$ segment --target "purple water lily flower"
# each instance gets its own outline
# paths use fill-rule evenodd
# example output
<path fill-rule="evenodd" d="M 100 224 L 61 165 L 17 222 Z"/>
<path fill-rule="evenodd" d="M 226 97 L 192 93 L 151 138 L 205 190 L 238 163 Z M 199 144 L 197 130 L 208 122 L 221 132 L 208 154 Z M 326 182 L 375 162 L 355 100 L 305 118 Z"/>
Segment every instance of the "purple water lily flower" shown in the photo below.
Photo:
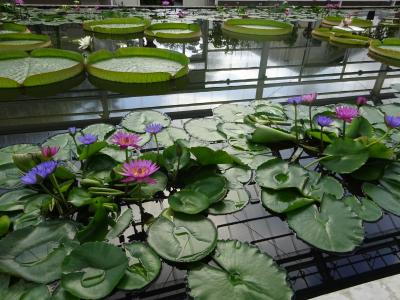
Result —
<path fill-rule="evenodd" d="M 145 129 L 146 132 L 152 134 L 156 134 L 160 132 L 162 130 L 163 126 L 161 124 L 157 123 L 150 123 L 152 124 L 148 124 Z"/>
<path fill-rule="evenodd" d="M 330 117 L 324 116 L 318 116 L 316 119 L 317 124 L 322 127 L 327 127 L 331 125 L 333 121 Z"/>
<path fill-rule="evenodd" d="M 162 6 L 169 6 L 170 4 L 171 3 L 167 0 L 164 0 L 161 2 Z"/>
<path fill-rule="evenodd" d="M 388 127 L 393 129 L 396 128 L 400 127 L 400 116 L 386 116 L 385 118 L 385 122 Z"/>
<path fill-rule="evenodd" d="M 75 135 L 77 131 L 77 128 L 75 127 L 70 127 L 68 130 L 71 135 Z"/>
<path fill-rule="evenodd" d="M 336 117 L 346 122 L 351 123 L 353 119 L 357 117 L 359 113 L 357 108 L 352 107 L 348 106 L 338 106 L 340 107 L 336 107 Z"/>
<path fill-rule="evenodd" d="M 21 177 L 21 181 L 23 184 L 30 185 L 36 184 L 38 183 L 38 179 L 44 179 L 53 174 L 56 169 L 58 165 L 58 163 L 54 161 L 49 161 L 41 163 L 33 168 L 27 173 L 23 176 Z"/>
<path fill-rule="evenodd" d="M 95 143 L 97 140 L 97 136 L 90 134 L 85 134 L 78 138 L 81 143 L 87 145 L 89 145 Z"/>
<path fill-rule="evenodd" d="M 303 100 L 302 97 L 303 96 L 295 96 L 297 97 L 292 97 L 287 100 L 288 103 L 291 104 L 296 105 L 301 104 Z"/>

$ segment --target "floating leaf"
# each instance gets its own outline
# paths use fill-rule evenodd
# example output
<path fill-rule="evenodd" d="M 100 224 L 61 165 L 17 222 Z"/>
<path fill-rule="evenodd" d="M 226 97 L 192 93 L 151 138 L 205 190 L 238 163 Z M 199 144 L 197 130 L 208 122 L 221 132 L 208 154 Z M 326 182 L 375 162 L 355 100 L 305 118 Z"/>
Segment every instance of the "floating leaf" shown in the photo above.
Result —
<path fill-rule="evenodd" d="M 316 199 L 308 197 L 303 196 L 298 190 L 293 188 L 280 190 L 275 190 L 264 188 L 262 188 L 261 199 L 263 206 L 277 213 L 283 213 L 292 211 L 311 204 L 316 201 Z"/>
<path fill-rule="evenodd" d="M 245 138 L 246 135 L 251 134 L 254 130 L 254 128 L 249 125 L 245 124 L 235 123 L 220 123 L 218 126 L 218 130 L 220 131 L 229 138 Z"/>
<path fill-rule="evenodd" d="M 363 193 L 371 199 L 383 209 L 396 215 L 400 216 L 400 198 L 382 187 L 369 183 L 364 183 L 362 186 Z"/>
<path fill-rule="evenodd" d="M 257 124 L 255 130 L 252 135 L 250 139 L 250 141 L 254 143 L 265 144 L 275 144 L 281 142 L 295 142 L 296 140 L 296 136 L 282 130 L 273 128 L 268 126 L 260 125 Z"/>
<path fill-rule="evenodd" d="M 226 139 L 224 135 L 217 130 L 217 127 L 220 122 L 219 120 L 210 118 L 205 118 L 201 119 L 194 119 L 190 120 L 183 125 L 185 129 L 191 136 L 204 141 L 213 142 L 222 141 Z"/>
<path fill-rule="evenodd" d="M 109 134 L 115 130 L 115 127 L 109 124 L 97 123 L 99 124 L 96 124 L 90 125 L 85 128 L 82 130 L 82 134 L 86 135 L 87 134 L 91 134 L 97 137 L 98 139 L 98 141 L 103 141 Z"/>
<path fill-rule="evenodd" d="M 53 158 L 57 160 L 69 160 L 75 155 L 76 155 L 77 150 L 73 140 L 70 134 L 64 133 L 66 134 L 62 134 L 56 135 L 50 138 L 44 143 L 43 142 L 42 147 L 54 146 L 59 147 L 59 151 L 58 152 Z"/>
<path fill-rule="evenodd" d="M 76 233 L 76 228 L 72 223 L 59 221 L 53 221 L 51 222 L 44 222 L 35 227 L 29 227 L 17 230 L 9 234 L 0 241 L 0 271 L 5 273 L 24 278 L 24 279 L 40 283 L 48 283 L 61 277 L 61 263 L 69 251 L 69 246 Z"/>
<path fill-rule="evenodd" d="M 328 156 L 320 162 L 328 169 L 335 172 L 342 173 L 349 173 L 353 172 L 358 169 L 365 164 L 368 159 L 369 155 L 368 150 L 362 143 L 348 138 L 344 139 L 338 139 L 336 140 L 326 148 L 323 154 Z"/>
<path fill-rule="evenodd" d="M 132 112 L 125 116 L 121 123 L 122 126 L 131 131 L 139 133 L 144 133 L 145 131 L 146 125 L 153 123 L 159 123 L 164 127 L 168 127 L 171 121 L 168 116 L 159 112 L 151 110 L 146 110 L 144 111 L 136 111 Z"/>
<path fill-rule="evenodd" d="M 158 142 L 161 147 L 168 147 L 178 140 L 185 140 L 189 141 L 190 137 L 186 132 L 184 129 L 180 128 L 173 127 L 169 127 L 164 129 L 159 133 L 157 134 L 157 138 Z"/>
<path fill-rule="evenodd" d="M 206 165 L 227 164 L 242 164 L 242 162 L 234 156 L 230 154 L 223 150 L 214 150 L 204 146 L 205 147 L 201 146 L 197 147 L 193 147 L 190 149 L 191 153 L 195 156 L 198 162 L 202 165 Z"/>
<path fill-rule="evenodd" d="M 37 299 L 44 300 L 49 300 L 50 298 L 50 294 L 49 290 L 46 285 L 40 285 L 30 289 L 30 290 L 24 293 L 19 300 L 39 300 Z"/>
<path fill-rule="evenodd" d="M 240 188 L 244 186 L 242 185 L 248 182 L 249 182 L 252 176 L 252 174 L 251 170 L 243 168 L 244 167 L 232 167 L 234 168 L 230 168 L 223 173 L 223 176 L 228 180 L 229 184 L 229 188 L 233 189 L 236 188 Z"/>
<path fill-rule="evenodd" d="M 359 118 L 354 119 L 348 127 L 346 131 L 346 137 L 354 139 L 363 136 L 368 137 L 372 137 L 374 132 L 374 128 L 373 127 L 368 121 L 368 120 L 362 117 L 357 117 Z"/>
<path fill-rule="evenodd" d="M 253 108 L 249 106 L 236 104 L 223 104 L 213 109 L 213 113 L 215 117 L 216 116 L 220 118 L 225 122 L 231 122 L 242 123 L 245 116 L 249 114 L 253 114 L 255 112 Z"/>
<path fill-rule="evenodd" d="M 273 159 L 275 160 L 270 160 L 263 164 L 257 169 L 256 174 L 256 182 L 261 186 L 267 188 L 273 189 L 296 188 L 301 191 L 308 177 L 308 172 L 298 165 L 292 165 L 282 160 L 278 159 Z"/>
<path fill-rule="evenodd" d="M 109 231 L 106 236 L 106 240 L 107 238 L 109 240 L 117 237 L 120 235 L 125 231 L 132 221 L 133 217 L 132 213 L 132 209 L 126 209 L 121 215 L 116 222 Z"/>
<path fill-rule="evenodd" d="M 214 255 L 212 256 L 213 260 L 217 262 L 217 266 L 202 264 L 198 267 L 189 271 L 188 276 L 188 287 L 190 290 L 189 295 L 196 300 L 226 300 L 230 299 L 251 300 L 262 300 L 271 299 L 290 300 L 293 294 L 286 280 L 286 273 L 278 267 L 270 257 L 261 253 L 257 247 L 238 241 L 218 241 L 217 247 Z"/>
<path fill-rule="evenodd" d="M 164 211 L 150 227 L 148 234 L 148 242 L 157 254 L 167 260 L 175 262 L 194 262 L 200 260 L 209 254 L 215 247 L 217 240 L 217 231 L 212 221 L 200 215 L 188 215 L 176 213 L 167 217 Z"/>
<path fill-rule="evenodd" d="M 190 189 L 194 191 L 199 192 L 207 196 L 208 200 L 210 204 L 220 201 L 227 193 L 227 182 L 224 177 L 216 175 L 214 176 L 209 176 L 198 180 L 186 186 L 185 189 Z"/>
<path fill-rule="evenodd" d="M 374 222 L 378 220 L 382 217 L 382 212 L 380 208 L 372 201 L 366 198 L 357 199 L 355 196 L 350 196 L 343 199 L 344 203 L 349 206 L 352 210 L 352 211 L 358 215 L 358 217 L 367 222 Z"/>
<path fill-rule="evenodd" d="M 40 151 L 40 149 L 37 145 L 29 144 L 16 144 L 18 145 L 14 145 L 6 147 L 0 149 L 0 165 L 4 165 L 8 164 L 13 163 L 13 161 L 12 156 L 15 154 L 19 154 L 32 153 Z"/>
<path fill-rule="evenodd" d="M 34 191 L 29 189 L 21 189 L 19 190 L 11 191 L 4 194 L 0 196 L 0 211 L 12 211 L 23 210 L 24 206 L 27 201 L 28 197 L 36 194 L 37 192 Z"/>
<path fill-rule="evenodd" d="M 193 214 L 197 214 L 205 210 L 209 207 L 210 203 L 208 197 L 203 193 L 188 189 L 183 190 L 178 192 L 169 197 L 168 202 L 171 208 L 175 211 L 193 215 Z"/>
<path fill-rule="evenodd" d="M 4 189 L 15 189 L 22 186 L 20 179 L 23 174 L 18 168 L 17 169 L 13 163 L 12 164 L 8 164 L 0 166 L 0 187 Z"/>
<path fill-rule="evenodd" d="M 118 286 L 118 288 L 126 290 L 135 290 L 142 289 L 153 281 L 159 274 L 161 270 L 161 263 L 160 259 L 157 255 L 152 249 L 141 243 L 135 242 L 134 243 L 128 244 L 124 246 L 129 262 L 129 266 L 125 272 L 125 276 L 121 280 Z"/>
<path fill-rule="evenodd" d="M 98 299 L 107 296 L 117 285 L 120 280 L 123 276 L 128 265 L 128 260 L 120 248 L 103 242 L 88 242 L 74 249 L 65 259 L 62 265 L 62 275 L 61 284 L 64 289 L 76 297 L 87 299 Z"/>
<path fill-rule="evenodd" d="M 248 203 L 250 198 L 248 192 L 244 189 L 231 189 L 223 200 L 213 204 L 209 207 L 208 212 L 213 215 L 220 215 L 233 213 L 239 211 L 245 207 Z"/>
<path fill-rule="evenodd" d="M 287 218 L 289 226 L 295 231 L 298 237 L 310 244 L 325 251 L 340 252 L 348 252 L 353 250 L 362 242 L 364 235 L 364 231 L 362 225 L 362 220 L 355 215 L 347 205 L 340 200 L 337 200 L 331 196 L 324 195 L 320 209 L 316 205 L 312 205 L 305 208 L 288 213 Z"/>

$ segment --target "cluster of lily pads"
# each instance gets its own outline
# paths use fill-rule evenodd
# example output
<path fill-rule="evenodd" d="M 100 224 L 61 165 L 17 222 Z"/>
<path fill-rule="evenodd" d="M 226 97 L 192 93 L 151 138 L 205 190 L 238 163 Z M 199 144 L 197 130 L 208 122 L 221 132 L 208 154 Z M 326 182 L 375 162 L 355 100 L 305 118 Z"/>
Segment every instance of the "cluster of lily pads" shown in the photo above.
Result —
<path fill-rule="evenodd" d="M 241 210 L 248 204 L 249 196 L 245 187 L 247 183 L 256 183 L 261 192 L 261 203 L 269 212 L 282 216 L 300 239 L 317 248 L 332 252 L 350 252 L 361 244 L 364 236 L 363 222 L 376 222 L 386 211 L 400 216 L 400 164 L 398 160 L 400 117 L 400 108 L 394 104 L 371 107 L 366 98 L 359 97 L 354 105 L 317 106 L 317 93 L 289 98 L 287 106 L 258 99 L 247 105 L 228 104 L 215 107 L 213 117 L 188 120 L 182 128 L 172 126 L 169 116 L 155 111 L 135 111 L 127 115 L 118 126 L 95 124 L 82 129 L 71 128 L 65 133 L 52 137 L 40 145 L 22 144 L 0 148 L 0 185 L 4 192 L 0 197 L 0 268 L 1 298 L 35 299 L 100 299 L 118 290 L 139 291 L 158 277 L 163 262 L 188 270 L 188 292 L 195 299 L 226 299 L 238 297 L 256 299 L 291 299 L 292 292 L 286 280 L 285 272 L 275 265 L 270 257 L 244 242 L 218 240 L 218 231 L 208 215 L 230 214 Z M 167 208 L 156 217 L 146 210 L 144 202 L 158 201 Z M 122 238 L 128 231 L 132 238 Z M 134 217 L 135 205 L 140 213 Z"/>

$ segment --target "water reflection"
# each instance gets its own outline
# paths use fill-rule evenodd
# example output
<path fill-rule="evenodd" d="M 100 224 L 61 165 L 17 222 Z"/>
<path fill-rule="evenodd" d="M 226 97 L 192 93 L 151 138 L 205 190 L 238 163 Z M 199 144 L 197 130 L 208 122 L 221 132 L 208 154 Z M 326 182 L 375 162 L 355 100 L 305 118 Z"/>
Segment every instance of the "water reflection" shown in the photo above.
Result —
<path fill-rule="evenodd" d="M 361 48 L 348 49 L 336 47 L 325 41 L 316 40 L 311 37 L 312 23 L 306 24 L 304 28 L 296 28 L 293 34 L 280 40 L 253 40 L 239 39 L 223 34 L 220 21 L 199 21 L 203 34 L 199 41 L 176 41 L 170 42 L 146 39 L 143 35 L 133 35 L 118 37 L 93 35 L 93 50 L 105 49 L 115 51 L 122 47 L 153 47 L 174 50 L 185 54 L 191 59 L 189 76 L 166 83 L 140 85 L 115 83 L 93 78 L 80 77 L 80 81 L 76 80 L 62 82 L 57 85 L 39 88 L 33 93 L 27 89 L 0 91 L 0 98 L 3 108 L 0 112 L 0 132 L 4 133 L 65 128 L 78 121 L 86 124 L 101 121 L 108 121 L 122 116 L 129 110 L 139 108 L 159 108 L 165 111 L 182 111 L 209 108 L 221 103 L 234 101 L 243 102 L 264 98 L 280 101 L 290 96 L 315 91 L 321 94 L 320 99 L 371 93 L 380 75 L 385 77 L 382 86 L 384 93 L 400 76 L 399 69 L 381 69 L 382 65 L 367 56 L 367 49 Z M 54 46 L 64 49 L 77 51 L 78 46 L 76 40 L 88 34 L 84 32 L 81 25 L 73 24 L 65 24 L 60 26 L 33 26 L 33 31 L 50 35 Z"/>

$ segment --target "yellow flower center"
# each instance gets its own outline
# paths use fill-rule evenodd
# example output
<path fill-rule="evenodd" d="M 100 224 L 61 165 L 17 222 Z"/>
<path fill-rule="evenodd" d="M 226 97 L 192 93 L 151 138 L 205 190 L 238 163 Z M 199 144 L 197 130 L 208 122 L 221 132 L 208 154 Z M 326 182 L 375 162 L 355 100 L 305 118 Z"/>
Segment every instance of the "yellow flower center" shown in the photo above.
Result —
<path fill-rule="evenodd" d="M 136 167 L 138 168 L 133 168 L 133 175 L 136 177 L 142 177 L 146 175 L 147 173 L 148 175 L 148 168 L 144 167 Z"/>

